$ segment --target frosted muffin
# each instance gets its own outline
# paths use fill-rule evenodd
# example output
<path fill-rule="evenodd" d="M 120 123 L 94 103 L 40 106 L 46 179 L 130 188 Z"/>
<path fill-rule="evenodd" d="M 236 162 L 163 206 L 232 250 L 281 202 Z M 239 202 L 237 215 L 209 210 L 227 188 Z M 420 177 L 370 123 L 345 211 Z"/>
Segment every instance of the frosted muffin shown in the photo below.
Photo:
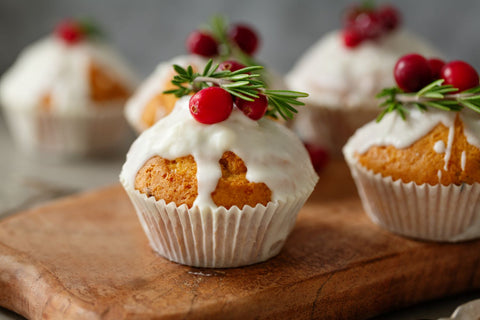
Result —
<path fill-rule="evenodd" d="M 0 97 L 6 119 L 16 144 L 25 152 L 36 155 L 63 156 L 80 156 L 110 152 L 124 145 L 129 136 L 129 129 L 123 117 L 123 106 L 135 87 L 136 79 L 133 73 L 124 61 L 113 48 L 109 46 L 106 42 L 91 25 L 69 20 L 64 22 L 57 27 L 55 34 L 40 40 L 24 49 L 12 67 L 3 75 L 0 85 Z"/>
<path fill-rule="evenodd" d="M 341 148 L 357 128 L 375 118 L 378 112 L 375 96 L 381 89 L 394 85 L 392 71 L 397 59 L 404 54 L 411 52 L 417 52 L 433 57 L 441 55 L 425 41 L 400 27 L 398 19 L 388 27 L 381 25 L 381 12 L 393 10 L 390 6 L 376 10 L 370 9 L 364 12 L 360 11 L 346 23 L 343 30 L 328 33 L 303 54 L 286 76 L 286 83 L 290 89 L 308 92 L 310 96 L 306 99 L 307 107 L 301 109 L 292 125 L 293 129 L 305 143 L 326 149 L 334 157 L 341 156 Z M 352 27 L 351 20 L 359 22 L 362 28 L 360 40 L 354 42 L 349 38 Z"/>
<path fill-rule="evenodd" d="M 258 117 L 237 100 L 234 107 L 230 93 L 219 87 L 208 87 L 191 96 L 182 97 L 169 115 L 161 119 L 137 138 L 127 155 L 120 177 L 121 182 L 134 205 L 138 216 L 154 250 L 166 258 L 179 263 L 201 267 L 233 267 L 260 262 L 278 254 L 294 224 L 298 212 L 312 191 L 318 178 L 311 164 L 306 150 L 295 134 L 277 122 L 265 117 Z M 207 110 L 216 110 L 209 114 Z"/>
<path fill-rule="evenodd" d="M 465 91 L 455 94 L 447 93 L 458 88 L 454 81 L 450 83 L 455 89 L 441 84 L 450 82 L 447 77 L 443 79 L 431 86 L 431 90 L 420 90 L 410 94 L 400 93 L 390 97 L 390 102 L 403 104 L 402 111 L 387 113 L 380 122 L 373 121 L 357 130 L 344 147 L 343 151 L 357 185 L 364 209 L 373 221 L 389 230 L 402 235 L 422 239 L 440 241 L 460 241 L 480 237 L 480 114 L 468 108 L 476 109 L 480 98 L 478 94 Z M 434 91 L 438 93 L 446 89 L 447 91 L 432 99 Z M 413 96 L 420 107 L 410 104 Z M 449 63 L 441 70 L 448 70 L 453 63 Z M 451 111 L 435 109 L 439 106 Z M 474 85 L 478 85 L 478 77 Z"/>

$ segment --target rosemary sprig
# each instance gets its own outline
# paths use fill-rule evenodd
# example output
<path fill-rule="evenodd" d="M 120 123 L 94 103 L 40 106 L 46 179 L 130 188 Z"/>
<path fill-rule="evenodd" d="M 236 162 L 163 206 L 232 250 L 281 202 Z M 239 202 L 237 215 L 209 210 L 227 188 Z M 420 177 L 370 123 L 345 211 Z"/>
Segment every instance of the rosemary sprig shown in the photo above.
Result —
<path fill-rule="evenodd" d="M 384 100 L 379 106 L 382 110 L 376 120 L 377 122 L 381 121 L 385 114 L 396 111 L 405 120 L 408 110 L 407 106 L 413 106 L 423 111 L 427 111 L 429 107 L 443 110 L 456 112 L 460 111 L 465 107 L 471 109 L 476 112 L 480 113 L 480 86 L 458 93 L 452 93 L 458 90 L 451 85 L 443 85 L 444 80 L 440 79 L 431 83 L 415 93 L 405 93 L 397 87 L 383 89 L 376 97 L 379 98 L 384 98 Z"/>
<path fill-rule="evenodd" d="M 178 65 L 173 66 L 177 74 L 173 77 L 172 82 L 177 88 L 162 92 L 180 97 L 194 93 L 213 85 L 219 86 L 234 96 L 247 101 L 253 101 L 261 94 L 266 95 L 268 103 L 267 115 L 277 119 L 279 114 L 285 120 L 292 119 L 297 111 L 294 106 L 300 106 L 305 104 L 297 99 L 307 97 L 307 93 L 285 90 L 270 90 L 266 89 L 265 83 L 259 79 L 260 75 L 254 72 L 264 69 L 262 66 L 256 65 L 247 67 L 234 71 L 226 70 L 218 71 L 219 64 L 213 64 L 213 60 L 209 59 L 202 73 L 194 72 L 191 66 L 184 68 Z"/>

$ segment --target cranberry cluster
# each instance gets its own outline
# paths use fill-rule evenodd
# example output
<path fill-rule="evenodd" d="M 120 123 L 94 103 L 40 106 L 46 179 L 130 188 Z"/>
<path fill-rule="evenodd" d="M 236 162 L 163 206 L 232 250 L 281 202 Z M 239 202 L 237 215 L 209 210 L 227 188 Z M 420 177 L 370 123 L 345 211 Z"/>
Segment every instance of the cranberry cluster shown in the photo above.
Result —
<path fill-rule="evenodd" d="M 206 31 L 195 30 L 187 37 L 186 44 L 188 51 L 194 54 L 197 54 L 206 57 L 213 57 L 219 54 L 219 49 L 220 43 L 219 39 L 215 39 L 213 35 Z M 235 24 L 237 25 L 232 25 L 227 34 L 228 41 L 236 46 L 248 55 L 253 55 L 257 50 L 259 43 L 259 38 L 257 34 L 250 26 L 243 24 Z"/>
<path fill-rule="evenodd" d="M 356 5 L 350 8 L 346 13 L 343 34 L 343 40 L 346 47 L 350 48 L 354 48 L 366 40 L 373 40 L 396 29 L 399 25 L 401 19 L 398 10 L 388 4 L 377 9 L 367 6 Z"/>
<path fill-rule="evenodd" d="M 440 79 L 444 79 L 444 85 L 452 85 L 459 93 L 479 85 L 479 76 L 476 70 L 469 64 L 463 61 L 458 60 L 447 63 L 439 59 L 435 58 L 428 59 L 418 54 L 407 54 L 398 60 L 394 68 L 394 74 L 395 80 L 399 88 L 406 92 L 414 92 L 418 91 L 433 81 Z"/>
<path fill-rule="evenodd" d="M 251 102 L 237 97 L 234 99 L 230 93 L 219 87 L 213 86 L 201 90 L 192 96 L 189 103 L 189 108 L 192 115 L 198 122 L 205 124 L 214 124 L 226 120 L 230 115 L 233 109 L 233 103 L 247 116 L 253 120 L 259 120 L 266 113 L 268 105 L 268 100 L 266 96 L 261 94 Z M 229 70 L 233 72 L 246 67 L 242 64 L 232 60 L 223 61 L 219 66 L 219 70 Z"/>

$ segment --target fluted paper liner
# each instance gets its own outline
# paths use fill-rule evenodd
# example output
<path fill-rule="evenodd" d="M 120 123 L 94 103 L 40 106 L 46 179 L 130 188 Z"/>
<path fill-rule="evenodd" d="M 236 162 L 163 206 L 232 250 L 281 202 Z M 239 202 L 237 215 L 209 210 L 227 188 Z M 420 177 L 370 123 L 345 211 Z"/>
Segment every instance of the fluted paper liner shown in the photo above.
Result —
<path fill-rule="evenodd" d="M 392 177 L 382 177 L 381 173 L 376 174 L 360 165 L 356 160 L 346 156 L 347 162 L 350 168 L 358 190 L 364 209 L 373 222 L 395 233 L 409 237 L 426 240 L 454 242 L 472 239 L 480 237 L 480 183 L 469 185 L 465 184 L 460 186 L 454 185 L 445 186 L 440 184 L 433 186 L 429 184 L 418 185 L 413 182 L 405 183 L 400 180 L 393 181 Z"/>
<path fill-rule="evenodd" d="M 153 249 L 159 254 L 172 261 L 182 264 L 199 267 L 225 268 L 243 266 L 265 261 L 279 253 L 287 237 L 294 225 L 297 214 L 310 194 L 313 187 L 307 192 L 296 197 L 291 197 L 285 201 L 269 202 L 266 207 L 260 204 L 255 207 L 245 206 L 242 210 L 235 206 L 227 210 L 223 207 L 215 208 L 202 208 L 194 207 L 190 209 L 185 205 L 177 206 L 173 203 L 166 204 L 164 200 L 157 201 L 154 197 L 149 197 L 130 187 L 121 181 L 135 208 L 137 215 Z"/>
<path fill-rule="evenodd" d="M 100 110 L 87 114 L 78 115 L 60 114 L 27 110 L 19 110 L 12 108 L 4 108 L 7 124 L 15 142 L 21 150 L 28 154 L 38 155 L 39 154 L 72 157 L 106 153 L 116 150 L 128 140 L 129 128 L 122 112 L 122 108 L 118 106 L 117 110 Z"/>

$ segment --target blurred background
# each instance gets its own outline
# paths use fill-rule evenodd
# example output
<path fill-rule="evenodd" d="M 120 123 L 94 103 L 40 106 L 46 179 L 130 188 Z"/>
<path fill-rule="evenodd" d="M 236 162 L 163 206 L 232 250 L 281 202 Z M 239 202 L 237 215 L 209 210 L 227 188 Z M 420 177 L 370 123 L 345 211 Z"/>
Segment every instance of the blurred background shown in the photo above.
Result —
<path fill-rule="evenodd" d="M 111 40 L 129 60 L 142 77 L 150 73 L 158 62 L 186 52 L 184 42 L 189 32 L 208 21 L 215 12 L 225 14 L 231 22 L 246 22 L 255 26 L 263 38 L 257 58 L 279 72 L 284 73 L 290 69 L 295 61 L 304 51 L 324 34 L 341 26 L 341 16 L 344 8 L 355 1 L 340 0 L 334 1 L 302 0 L 178 0 L 173 1 L 133 0 L 0 0 L 0 73 L 4 72 L 14 61 L 20 50 L 30 43 L 50 33 L 58 21 L 65 17 L 91 17 L 97 21 Z M 447 59 L 460 59 L 468 61 L 480 70 L 480 41 L 478 41 L 480 1 L 470 0 L 455 1 L 447 0 L 402 0 L 404 1 L 389 1 L 399 8 L 403 15 L 403 26 L 428 40 L 444 52 Z M 376 1 L 381 4 L 387 1 Z"/>

